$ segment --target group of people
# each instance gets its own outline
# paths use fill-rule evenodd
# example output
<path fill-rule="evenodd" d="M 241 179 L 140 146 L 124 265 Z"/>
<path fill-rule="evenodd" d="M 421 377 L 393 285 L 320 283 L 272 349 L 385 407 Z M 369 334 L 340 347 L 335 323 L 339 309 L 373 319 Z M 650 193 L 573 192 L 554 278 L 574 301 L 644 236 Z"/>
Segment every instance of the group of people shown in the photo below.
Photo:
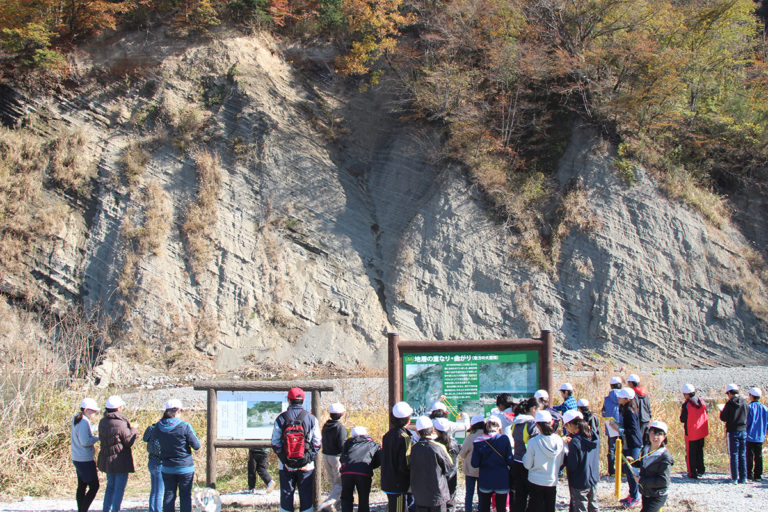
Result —
<path fill-rule="evenodd" d="M 436 401 L 427 414 L 412 420 L 413 410 L 407 402 L 399 402 L 391 409 L 390 429 L 378 444 L 361 425 L 348 432 L 341 419 L 347 411 L 340 402 L 329 405 L 329 420 L 320 428 L 318 420 L 304 408 L 305 391 L 297 387 L 288 390 L 288 408 L 275 419 L 270 445 L 278 459 L 281 512 L 293 511 L 294 495 L 298 492 L 300 512 L 313 511 L 316 454 L 322 451 L 324 470 L 332 490 L 320 508 L 352 512 L 356 491 L 359 512 L 369 512 L 369 498 L 374 469 L 381 467 L 381 490 L 387 495 L 389 512 L 447 512 L 455 509 L 458 471 L 461 462 L 466 483 L 465 512 L 472 512 L 476 490 L 480 512 L 489 512 L 493 501 L 496 511 L 554 512 L 558 480 L 564 468 L 567 473 L 571 512 L 598 512 L 597 489 L 599 474 L 601 423 L 586 399 L 576 400 L 573 386 L 566 382 L 559 387 L 562 403 L 551 406 L 547 390 L 538 390 L 530 399 L 514 399 L 508 392 L 498 395 L 495 409 L 488 415 L 457 415 L 458 421 L 450 421 L 445 403 Z M 649 395 L 634 373 L 624 383 L 620 377 L 613 377 L 601 411 L 607 438 L 609 475 L 613 475 L 618 456 L 629 485 L 629 495 L 621 501 L 625 508 L 641 507 L 641 512 L 658 512 L 667 500 L 673 457 L 666 448 L 668 424 L 652 419 Z M 99 488 L 97 468 L 108 475 L 103 512 L 118 512 L 129 473 L 134 472 L 131 448 L 138 434 L 121 412 L 124 403 L 119 396 L 111 396 L 95 434 L 90 424 L 99 410 L 94 400 L 86 397 L 72 423 L 72 455 L 78 478 L 77 499 L 79 512 L 87 511 Z M 173 512 L 178 489 L 181 512 L 190 512 L 194 468 L 191 451 L 201 448 L 192 426 L 180 419 L 182 403 L 172 399 L 166 403 L 163 418 L 147 428 L 142 439 L 147 443 L 151 479 L 150 512 Z M 761 389 L 749 389 L 749 405 L 741 397 L 735 383 L 726 387 L 728 401 L 721 407 L 720 418 L 725 424 L 733 483 L 762 479 L 762 447 L 768 427 L 768 408 L 760 403 Z M 680 418 L 685 430 L 687 475 L 694 480 L 704 474 L 704 440 L 708 434 L 707 406 L 690 383 L 682 387 L 683 401 Z M 256 464 L 249 463 L 249 487 L 253 489 L 257 472 L 271 490 L 274 484 L 266 470 L 266 452 L 260 452 Z M 461 447 L 454 438 L 455 432 L 467 432 Z M 97 465 L 94 461 L 94 443 L 102 443 Z M 623 452 L 616 454 L 616 439 L 623 438 Z"/>
<path fill-rule="evenodd" d="M 99 489 L 98 470 L 106 474 L 107 482 L 103 503 L 103 512 L 119 512 L 129 475 L 135 471 L 132 449 L 138 437 L 138 431 L 123 414 L 124 401 L 119 395 L 107 397 L 104 413 L 95 430 L 93 424 L 99 411 L 98 403 L 92 398 L 85 398 L 81 401 L 80 410 L 71 421 L 71 452 L 78 483 L 76 494 L 78 512 L 87 512 Z M 192 512 L 191 497 L 194 475 L 194 464 L 191 451 L 200 449 L 201 444 L 190 424 L 180 419 L 183 408 L 181 401 L 171 398 L 165 404 L 162 418 L 145 430 L 143 437 L 148 453 L 148 467 L 151 477 L 151 487 L 149 501 L 149 512 L 174 512 L 176 498 L 178 493 L 181 512 Z M 100 442 L 100 450 L 96 462 L 94 445 Z"/>

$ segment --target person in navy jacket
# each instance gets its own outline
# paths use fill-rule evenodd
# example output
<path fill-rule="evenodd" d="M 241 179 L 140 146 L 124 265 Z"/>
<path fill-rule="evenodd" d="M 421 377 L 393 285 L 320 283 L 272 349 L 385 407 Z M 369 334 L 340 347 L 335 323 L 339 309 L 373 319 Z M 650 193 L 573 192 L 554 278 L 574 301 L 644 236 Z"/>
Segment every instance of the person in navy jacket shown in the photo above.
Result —
<path fill-rule="evenodd" d="M 155 435 L 160 445 L 163 482 L 164 486 L 163 507 L 163 512 L 174 512 L 176 496 L 178 491 L 181 512 L 191 512 L 191 494 L 194 478 L 194 465 L 192 450 L 200 450 L 201 444 L 191 425 L 179 418 L 183 409 L 181 401 L 176 399 L 171 399 L 166 402 L 164 416 L 157 424 Z"/>
<path fill-rule="evenodd" d="M 758 388 L 753 388 L 749 390 L 750 403 L 748 407 L 747 424 L 747 477 L 749 480 L 762 481 L 763 466 L 762 449 L 768 427 L 768 408 L 760 402 L 762 391 Z"/>
<path fill-rule="evenodd" d="M 570 512 L 593 512 L 598 510 L 597 499 L 597 486 L 599 479 L 599 456 L 600 448 L 599 437 L 592 430 L 580 411 L 568 411 L 563 415 L 564 426 L 569 435 L 565 440 L 567 444 L 567 452 L 565 458 L 570 494 Z"/>
<path fill-rule="evenodd" d="M 474 441 L 471 464 L 479 470 L 478 484 L 479 504 L 479 512 L 489 512 L 491 505 L 491 496 L 495 493 L 495 504 L 497 512 L 505 512 L 507 499 L 510 488 L 509 469 L 512 464 L 512 448 L 509 438 L 505 435 L 500 433 L 501 423 L 496 416 L 490 416 L 485 422 L 485 435 L 479 437 Z"/>

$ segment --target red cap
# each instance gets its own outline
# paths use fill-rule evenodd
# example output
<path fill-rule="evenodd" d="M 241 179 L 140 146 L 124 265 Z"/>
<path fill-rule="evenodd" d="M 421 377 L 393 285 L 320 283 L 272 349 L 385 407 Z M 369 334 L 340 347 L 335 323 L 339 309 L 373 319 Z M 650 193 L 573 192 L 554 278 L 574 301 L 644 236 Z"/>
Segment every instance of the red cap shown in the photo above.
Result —
<path fill-rule="evenodd" d="M 288 391 L 288 399 L 294 400 L 297 399 L 304 399 L 305 395 L 304 391 L 300 388 L 296 387 L 292 388 Z"/>

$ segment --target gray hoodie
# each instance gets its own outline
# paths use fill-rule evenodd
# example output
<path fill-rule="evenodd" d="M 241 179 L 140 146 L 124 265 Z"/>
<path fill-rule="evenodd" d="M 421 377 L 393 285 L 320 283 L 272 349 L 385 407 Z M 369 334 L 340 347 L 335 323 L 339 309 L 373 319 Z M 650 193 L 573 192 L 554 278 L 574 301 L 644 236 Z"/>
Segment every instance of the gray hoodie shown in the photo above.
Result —
<path fill-rule="evenodd" d="M 529 482 L 540 486 L 549 487 L 554 487 L 557 483 L 557 476 L 560 468 L 563 462 L 564 454 L 564 441 L 556 434 L 546 435 L 540 434 L 529 439 L 526 452 L 523 457 L 523 466 L 529 470 L 528 477 Z"/>
<path fill-rule="evenodd" d="M 81 420 L 75 425 L 73 417 L 71 424 L 71 452 L 73 461 L 81 462 L 94 461 L 95 452 L 94 448 L 94 444 L 99 441 L 99 437 L 92 435 L 91 425 L 87 417 L 83 416 Z"/>

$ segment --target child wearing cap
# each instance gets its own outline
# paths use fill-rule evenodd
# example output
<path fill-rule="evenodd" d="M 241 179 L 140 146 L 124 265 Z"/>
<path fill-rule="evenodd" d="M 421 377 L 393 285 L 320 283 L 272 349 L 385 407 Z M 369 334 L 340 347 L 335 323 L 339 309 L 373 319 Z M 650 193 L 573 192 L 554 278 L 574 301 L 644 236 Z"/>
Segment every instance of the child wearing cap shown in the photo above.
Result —
<path fill-rule="evenodd" d="M 194 480 L 194 465 L 192 450 L 200 450 L 201 444 L 192 426 L 181 419 L 183 408 L 181 401 L 176 399 L 171 399 L 166 402 L 163 417 L 158 423 L 156 435 L 161 447 L 162 473 L 164 487 L 163 512 L 173 512 L 175 508 L 176 495 L 178 490 L 180 512 L 191 512 L 191 493 Z"/>
<path fill-rule="evenodd" d="M 611 377 L 610 384 L 611 389 L 605 398 L 601 412 L 603 418 L 613 418 L 617 423 L 619 420 L 619 401 L 616 393 L 622 388 L 622 381 L 621 377 Z M 608 472 L 611 477 L 615 475 L 615 453 L 616 441 L 619 437 L 619 430 L 614 428 L 610 428 L 607 422 L 605 426 L 608 444 L 607 456 Z"/>
<path fill-rule="evenodd" d="M 460 448 L 457 442 L 450 434 L 450 421 L 444 418 L 438 418 L 432 421 L 436 435 L 435 440 L 445 447 L 453 463 L 452 470 L 448 477 L 448 488 L 450 497 L 446 505 L 446 511 L 451 512 L 455 510 L 455 495 L 457 486 L 458 458 Z"/>
<path fill-rule="evenodd" d="M 342 512 L 352 512 L 354 504 L 354 491 L 357 490 L 358 498 L 358 512 L 369 512 L 369 498 L 374 468 L 380 467 L 380 460 L 381 446 L 370 437 L 365 427 L 357 426 L 352 429 L 349 437 L 344 443 L 340 458 L 341 470 L 340 468 L 342 488 L 340 498 Z"/>
<path fill-rule="evenodd" d="M 552 407 L 553 409 L 562 414 L 563 414 L 567 411 L 577 409 L 577 402 L 573 395 L 573 388 L 571 384 L 566 382 L 561 385 L 559 389 L 561 396 L 563 400 L 563 403 Z"/>
<path fill-rule="evenodd" d="M 580 411 L 566 411 L 563 418 L 564 427 L 570 435 L 564 439 L 567 444 L 565 459 L 565 466 L 567 471 L 570 495 L 570 512 L 596 512 L 600 509 L 597 504 L 597 486 L 599 479 L 599 456 L 600 446 L 598 437 L 595 430 L 591 429 Z"/>
<path fill-rule="evenodd" d="M 739 387 L 735 384 L 729 384 L 726 388 L 727 401 L 720 413 L 720 420 L 724 422 L 728 446 L 731 479 L 732 483 L 746 483 L 747 479 L 746 462 L 746 432 L 748 408 L 746 403 L 739 395 Z"/>
<path fill-rule="evenodd" d="M 107 484 L 104 496 L 103 512 L 119 512 L 129 474 L 135 471 L 132 453 L 132 447 L 136 439 L 138 432 L 136 428 L 132 426 L 122 411 L 125 403 L 119 395 L 112 395 L 106 400 L 105 411 L 98 428 L 100 443 L 100 451 L 98 455 L 98 469 L 107 474 Z"/>
<path fill-rule="evenodd" d="M 459 457 L 463 459 L 463 472 L 465 476 L 465 512 L 472 512 L 475 490 L 479 475 L 479 469 L 471 464 L 474 442 L 479 436 L 484 435 L 485 419 L 481 413 L 472 417 L 471 421 L 471 425 L 467 436 L 464 440 L 459 453 Z"/>
<path fill-rule="evenodd" d="M 554 512 L 556 503 L 556 490 L 558 475 L 564 456 L 564 441 L 555 432 L 553 428 L 553 419 L 549 411 L 537 411 L 535 418 L 536 424 L 540 433 L 529 440 L 523 460 L 523 464 L 528 471 L 529 495 L 529 503 L 527 512 Z"/>
<path fill-rule="evenodd" d="M 751 388 L 749 392 L 750 403 L 749 403 L 747 419 L 747 479 L 761 482 L 763 469 L 762 448 L 768 427 L 768 407 L 760 403 L 762 392 L 759 388 Z"/>
<path fill-rule="evenodd" d="M 667 442 L 667 424 L 661 421 L 653 421 L 649 427 L 649 453 L 639 461 L 640 467 L 639 475 L 634 476 L 634 480 L 638 483 L 642 497 L 642 507 L 640 512 L 659 512 L 666 502 L 670 483 L 670 468 L 674 463 L 673 457 L 665 446 Z"/>
<path fill-rule="evenodd" d="M 640 426 L 638 405 L 635 400 L 635 393 L 632 388 L 624 387 L 617 394 L 620 406 L 620 413 L 619 418 L 621 422 L 620 431 L 624 439 L 624 445 L 623 454 L 628 461 L 637 460 L 640 456 L 643 445 L 642 431 Z M 632 466 L 625 463 L 624 468 L 629 488 L 629 495 L 620 501 L 628 508 L 636 506 L 640 503 L 640 498 L 639 489 Z"/>
<path fill-rule="evenodd" d="M 681 409 L 680 420 L 684 427 L 684 431 L 686 447 L 686 458 L 687 474 L 689 478 L 697 479 L 705 473 L 704 454 L 704 445 L 708 432 L 708 417 L 706 404 L 695 395 L 696 391 L 694 386 L 690 384 L 685 384 L 682 389 L 684 400 Z"/>
<path fill-rule="evenodd" d="M 330 419 L 323 424 L 321 431 L 321 449 L 323 456 L 323 465 L 331 490 L 325 502 L 318 507 L 321 510 L 325 508 L 332 507 L 340 497 L 342 491 L 342 487 L 340 471 L 340 458 L 344 444 L 347 438 L 347 432 L 345 426 L 340 421 L 345 412 L 345 407 L 340 403 L 336 402 L 329 406 L 329 411 Z"/>
<path fill-rule="evenodd" d="M 627 378 L 627 384 L 635 393 L 635 399 L 638 409 L 638 417 L 642 434 L 643 450 L 646 450 L 645 446 L 649 443 L 648 430 L 650 423 L 653 419 L 650 404 L 650 399 L 647 391 L 644 387 L 640 385 L 640 377 L 636 374 L 630 374 Z"/>
<path fill-rule="evenodd" d="M 413 496 L 408 492 L 410 485 L 410 468 L 409 461 L 412 445 L 412 438 L 410 432 L 406 427 L 409 423 L 413 411 L 407 402 L 398 402 L 393 406 L 390 421 L 391 429 L 382 437 L 381 462 L 381 489 L 388 497 L 388 512 L 404 512 L 413 505 Z"/>
<path fill-rule="evenodd" d="M 490 416 L 485 423 L 485 435 L 475 438 L 472 455 L 471 464 L 478 468 L 478 482 L 479 508 L 480 512 L 489 512 L 491 507 L 491 496 L 495 494 L 495 502 L 496 512 L 505 512 L 506 508 L 507 496 L 509 492 L 509 470 L 512 460 L 512 446 L 507 436 L 501 433 L 501 421 L 495 416 Z"/>
<path fill-rule="evenodd" d="M 91 421 L 98 412 L 98 406 L 95 400 L 91 398 L 84 398 L 80 404 L 80 410 L 73 418 L 71 424 L 71 457 L 76 470 L 77 480 L 76 500 L 79 512 L 87 512 L 99 489 L 99 483 L 96 464 L 94 459 L 95 455 L 94 444 L 99 441 L 99 437 L 93 435 Z"/>
<path fill-rule="evenodd" d="M 528 471 L 523 464 L 523 457 L 526 452 L 526 447 L 530 439 L 539 433 L 534 419 L 538 408 L 537 398 L 533 397 L 521 403 L 517 412 L 512 430 L 513 442 L 513 461 L 510 471 L 510 483 L 513 495 L 511 510 L 526 511 L 528 504 Z"/>
<path fill-rule="evenodd" d="M 449 428 L 448 434 L 453 435 L 458 432 L 466 432 L 470 426 L 469 416 L 465 413 L 460 413 L 457 418 L 461 421 L 453 421 L 449 420 L 449 413 L 448 408 L 443 401 L 435 401 L 431 407 L 429 413 L 429 418 L 433 420 L 435 419 L 442 418 L 448 422 Z"/>
<path fill-rule="evenodd" d="M 419 441 L 413 445 L 410 456 L 411 469 L 410 474 L 410 483 L 414 498 L 416 512 L 426 512 L 445 511 L 447 503 L 450 499 L 450 493 L 448 487 L 448 478 L 455 469 L 454 464 L 444 446 L 435 440 L 433 422 L 428 416 L 420 416 L 415 424 L 419 435 Z"/>

